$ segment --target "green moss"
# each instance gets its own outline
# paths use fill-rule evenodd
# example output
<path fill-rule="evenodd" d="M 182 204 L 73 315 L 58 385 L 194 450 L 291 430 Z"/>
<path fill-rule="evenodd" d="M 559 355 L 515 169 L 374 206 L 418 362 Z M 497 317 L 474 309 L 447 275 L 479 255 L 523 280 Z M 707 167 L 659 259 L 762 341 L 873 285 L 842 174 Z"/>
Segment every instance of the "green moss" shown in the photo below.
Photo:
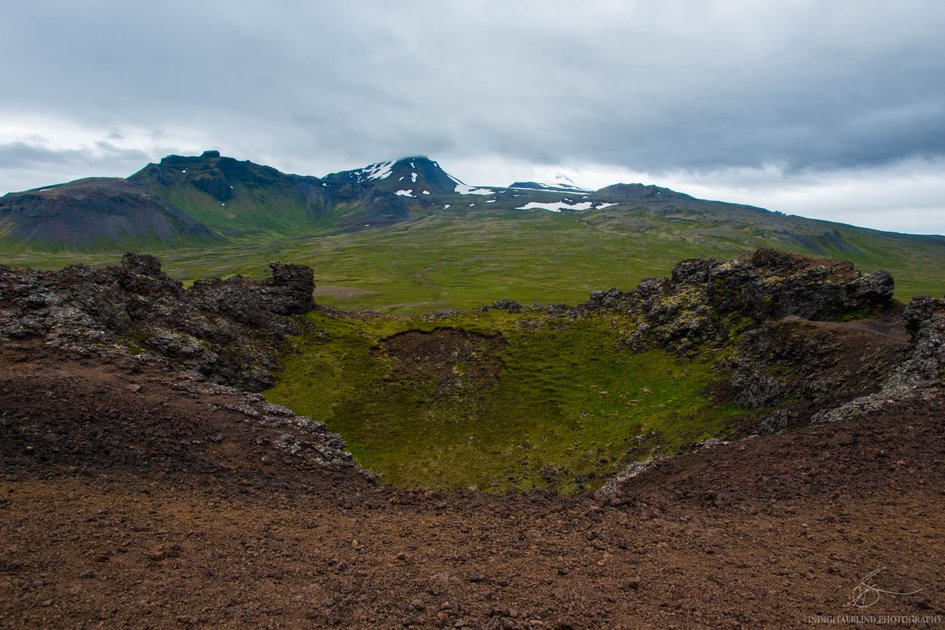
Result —
<path fill-rule="evenodd" d="M 737 312 L 731 312 L 722 319 L 723 328 L 727 330 L 731 339 L 736 339 L 745 332 L 758 324 L 753 318 Z"/>
<path fill-rule="evenodd" d="M 359 463 L 396 485 L 443 489 L 472 488 L 498 492 L 538 488 L 569 492 L 595 488 L 630 461 L 661 453 L 675 452 L 705 438 L 725 434 L 728 419 L 744 412 L 731 404 L 716 404 L 702 393 L 720 378 L 715 366 L 726 350 L 707 351 L 693 359 L 680 359 L 657 350 L 635 355 L 618 343 L 618 334 L 629 325 L 621 316 L 610 314 L 585 317 L 572 322 L 542 315 L 487 311 L 431 321 L 387 318 L 337 319 L 314 313 L 309 318 L 313 331 L 304 338 L 293 339 L 278 383 L 266 396 L 323 422 L 344 436 Z M 425 365 L 394 353 L 387 338 L 409 329 L 430 333 L 444 329 L 489 336 L 491 350 L 464 355 L 459 347 L 444 363 Z"/>
<path fill-rule="evenodd" d="M 117 342 L 126 348 L 132 355 L 136 355 L 146 351 L 146 349 L 143 345 L 144 338 L 138 334 L 129 331 L 121 335 L 116 338 Z"/>
<path fill-rule="evenodd" d="M 866 306 L 861 308 L 854 310 L 837 317 L 834 321 L 843 322 L 866 318 L 875 314 L 879 310 L 875 307 Z"/>

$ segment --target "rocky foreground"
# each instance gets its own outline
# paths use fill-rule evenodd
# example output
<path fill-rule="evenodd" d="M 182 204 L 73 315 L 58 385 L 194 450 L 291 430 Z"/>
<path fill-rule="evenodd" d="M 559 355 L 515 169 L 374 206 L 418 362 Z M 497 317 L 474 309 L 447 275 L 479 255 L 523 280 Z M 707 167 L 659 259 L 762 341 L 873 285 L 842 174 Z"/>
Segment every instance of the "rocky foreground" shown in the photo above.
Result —
<path fill-rule="evenodd" d="M 843 267 L 794 260 L 766 262 L 764 253 L 732 263 L 686 263 L 669 279 L 628 294 L 603 292 L 578 309 L 617 308 L 640 320 L 628 345 L 659 343 L 683 353 L 755 322 L 732 394 L 779 406 L 766 432 L 731 444 L 718 444 L 630 471 L 597 496 L 445 494 L 398 490 L 378 485 L 353 464 L 338 435 L 246 391 L 266 386 L 283 336 L 300 324 L 293 316 L 311 308 L 311 271 L 274 264 L 271 279 L 259 282 L 238 278 L 183 287 L 162 275 L 153 258 L 129 256 L 120 268 L 37 272 L 0 268 L 0 625 L 7 627 L 115 626 L 589 628 L 796 627 L 850 617 L 866 626 L 870 616 L 896 615 L 905 626 L 945 622 L 945 349 L 945 301 L 919 297 L 904 309 L 890 302 L 891 284 L 881 275 L 861 276 Z M 752 369 L 762 357 L 796 368 L 799 357 L 823 362 L 788 380 Z M 850 321 L 824 321 L 853 308 L 864 316 Z M 830 397 L 849 383 L 854 393 Z M 876 369 L 861 377 L 869 356 Z"/>

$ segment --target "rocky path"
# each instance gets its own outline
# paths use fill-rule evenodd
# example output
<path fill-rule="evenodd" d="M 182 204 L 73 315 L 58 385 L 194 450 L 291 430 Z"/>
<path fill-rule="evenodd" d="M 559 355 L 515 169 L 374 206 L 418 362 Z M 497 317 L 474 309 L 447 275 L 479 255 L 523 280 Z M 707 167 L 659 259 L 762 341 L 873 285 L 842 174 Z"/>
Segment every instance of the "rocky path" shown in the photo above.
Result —
<path fill-rule="evenodd" d="M 150 367 L 73 361 L 26 351 L 0 356 L 0 627 L 217 627 L 718 628 L 799 627 L 837 615 L 904 615 L 907 621 L 945 619 L 945 402 L 940 389 L 924 400 L 891 405 L 871 416 L 720 446 L 664 463 L 625 483 L 607 500 L 589 497 L 449 495 L 402 491 L 377 486 L 331 449 L 330 435 L 301 452 L 279 447 L 290 425 L 273 425 L 261 401 Z M 894 595 L 860 590 L 880 600 L 865 610 L 850 604 L 865 579 L 865 586 L 915 595 Z"/>

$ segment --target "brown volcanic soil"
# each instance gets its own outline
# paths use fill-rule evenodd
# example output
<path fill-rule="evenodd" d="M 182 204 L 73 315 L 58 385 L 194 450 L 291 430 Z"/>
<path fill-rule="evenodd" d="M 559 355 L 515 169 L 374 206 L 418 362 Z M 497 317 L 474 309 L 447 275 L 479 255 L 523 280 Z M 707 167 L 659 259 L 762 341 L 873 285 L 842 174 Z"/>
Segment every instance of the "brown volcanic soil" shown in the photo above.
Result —
<path fill-rule="evenodd" d="M 746 440 L 662 463 L 624 485 L 619 495 L 605 504 L 590 497 L 446 495 L 379 488 L 353 470 L 300 469 L 268 447 L 273 436 L 227 407 L 229 395 L 200 396 L 175 388 L 173 375 L 151 368 L 58 358 L 38 350 L 29 355 L 0 352 L 0 627 L 349 627 L 588 628 L 799 627 L 813 615 L 895 614 L 920 617 L 945 614 L 945 395 L 923 403 L 904 403 L 872 417 Z M 886 595 L 865 611 L 848 605 L 860 580 L 881 567 L 874 586 L 916 595 Z"/>

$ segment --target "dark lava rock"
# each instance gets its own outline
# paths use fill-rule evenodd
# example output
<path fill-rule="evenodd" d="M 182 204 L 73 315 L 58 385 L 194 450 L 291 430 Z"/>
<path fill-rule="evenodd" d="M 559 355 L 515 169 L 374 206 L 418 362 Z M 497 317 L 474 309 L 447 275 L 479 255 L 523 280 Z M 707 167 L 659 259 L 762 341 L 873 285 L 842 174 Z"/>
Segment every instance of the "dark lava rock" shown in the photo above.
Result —
<path fill-rule="evenodd" d="M 495 301 L 491 304 L 491 308 L 495 310 L 504 310 L 510 312 L 521 312 L 524 308 L 521 304 L 514 300 L 503 298 Z"/>
<path fill-rule="evenodd" d="M 740 407 L 748 409 L 781 407 L 783 412 L 774 426 L 780 429 L 798 419 L 805 419 L 815 410 L 836 406 L 852 399 L 876 392 L 909 353 L 909 342 L 900 325 L 887 333 L 877 333 L 842 324 L 822 324 L 798 318 L 787 318 L 745 332 L 738 342 L 732 362 L 728 384 L 732 397 Z"/>
<path fill-rule="evenodd" d="M 313 309 L 314 276 L 311 269 L 298 265 L 271 263 L 272 275 L 263 281 L 239 277 L 201 281 L 186 289 L 161 271 L 160 263 L 155 257 L 128 253 L 119 266 L 96 269 L 81 264 L 50 272 L 0 267 L 0 340 L 43 339 L 47 347 L 80 352 L 131 352 L 130 347 L 164 359 L 179 367 L 194 370 L 218 381 L 257 391 L 271 385 L 278 349 L 285 334 L 301 332 L 300 324 L 291 317 Z"/>
<path fill-rule="evenodd" d="M 634 291 L 593 291 L 588 302 L 575 308 L 580 313 L 609 308 L 626 314 L 630 321 L 624 341 L 633 352 L 659 348 L 683 355 L 693 354 L 701 347 L 735 343 L 731 362 L 718 368 L 730 376 L 710 393 L 720 400 L 731 400 L 744 409 L 775 409 L 759 424 L 743 427 L 749 431 L 777 431 L 810 421 L 816 414 L 877 393 L 909 365 L 912 384 L 919 373 L 927 383 L 944 362 L 941 339 L 945 334 L 945 316 L 939 329 L 932 314 L 945 310 L 937 300 L 917 297 L 904 313 L 912 334 L 911 344 L 903 323 L 902 307 L 892 302 L 893 278 L 883 270 L 861 275 L 849 261 L 811 258 L 769 249 L 759 249 L 754 253 L 728 261 L 689 259 L 676 264 L 670 278 L 642 280 Z M 855 322 L 869 316 L 871 325 Z"/>
<path fill-rule="evenodd" d="M 897 384 L 905 386 L 921 386 L 925 384 L 945 384 L 945 299 L 934 299 L 927 295 L 915 296 L 903 313 L 907 328 L 912 338 L 912 353 L 897 369 Z"/>
<path fill-rule="evenodd" d="M 217 169 L 212 169 L 200 174 L 191 180 L 191 184 L 197 189 L 209 195 L 218 201 L 224 203 L 234 197 L 233 188 L 223 173 Z"/>
<path fill-rule="evenodd" d="M 641 350 L 651 347 L 662 347 L 685 353 L 705 343 L 726 341 L 733 328 L 791 316 L 812 320 L 829 320 L 882 308 L 892 300 L 893 280 L 887 272 L 879 271 L 864 275 L 856 271 L 851 262 L 831 259 L 815 259 L 770 249 L 760 249 L 752 254 L 724 262 L 696 259 L 683 261 L 675 266 L 669 279 L 644 279 L 632 292 L 622 292 L 616 289 L 592 292 L 589 301 L 577 308 L 588 311 L 604 308 L 620 310 L 636 319 L 635 331 L 627 341 L 632 348 Z"/>
<path fill-rule="evenodd" d="M 314 275 L 310 268 L 299 265 L 274 263 L 269 264 L 273 274 L 264 282 L 260 283 L 238 275 L 225 280 L 216 279 L 197 281 L 190 289 L 191 296 L 200 307 L 206 310 L 224 315 L 251 326 L 267 328 L 284 332 L 285 321 L 273 319 L 273 315 L 291 315 L 302 314 L 314 308 L 312 293 L 314 289 Z"/>

